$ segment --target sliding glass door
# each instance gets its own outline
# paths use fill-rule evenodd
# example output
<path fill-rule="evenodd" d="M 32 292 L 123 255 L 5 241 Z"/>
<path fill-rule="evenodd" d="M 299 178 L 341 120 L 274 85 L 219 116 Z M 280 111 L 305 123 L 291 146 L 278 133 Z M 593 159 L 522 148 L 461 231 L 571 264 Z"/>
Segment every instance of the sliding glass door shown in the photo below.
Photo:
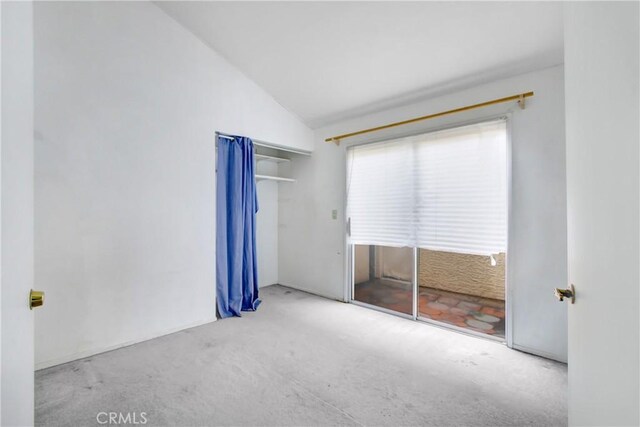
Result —
<path fill-rule="evenodd" d="M 495 265 L 491 257 L 479 255 L 455 253 L 420 249 L 418 268 L 418 318 L 425 320 L 431 320 L 464 329 L 505 339 L 505 253 L 494 255 Z"/>
<path fill-rule="evenodd" d="M 507 245 L 507 129 L 505 120 L 497 120 L 452 129 L 349 148 L 347 159 L 347 207 L 352 273 L 350 286 L 351 301 L 426 321 L 500 338 L 505 338 L 505 280 Z"/>
<path fill-rule="evenodd" d="M 354 269 L 353 300 L 385 309 L 412 316 L 414 312 L 414 252 L 412 248 L 369 245 L 354 245 Z"/>

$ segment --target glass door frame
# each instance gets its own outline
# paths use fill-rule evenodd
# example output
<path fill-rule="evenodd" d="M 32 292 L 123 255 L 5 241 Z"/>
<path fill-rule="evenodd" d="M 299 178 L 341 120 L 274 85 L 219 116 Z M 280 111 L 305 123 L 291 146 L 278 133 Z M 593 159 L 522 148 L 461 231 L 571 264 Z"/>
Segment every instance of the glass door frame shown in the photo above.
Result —
<path fill-rule="evenodd" d="M 418 320 L 418 299 L 417 294 L 418 290 L 417 281 L 417 260 L 418 248 L 412 248 L 412 260 L 413 264 L 412 273 L 412 313 L 405 313 L 387 308 L 364 302 L 355 299 L 355 252 L 354 245 L 347 242 L 347 279 L 345 288 L 347 291 L 345 295 L 345 301 L 350 303 L 382 312 L 413 320 Z"/>
<path fill-rule="evenodd" d="M 410 314 L 397 311 L 361 301 L 355 300 L 355 249 L 353 244 L 348 244 L 348 265 L 349 277 L 347 285 L 348 291 L 347 302 L 360 306 L 404 318 L 427 323 L 438 327 L 502 343 L 507 343 L 507 329 L 505 328 L 505 337 L 504 338 L 478 332 L 448 323 L 424 317 L 420 315 L 419 308 L 419 288 L 418 279 L 419 257 L 419 248 L 412 248 L 413 258 L 412 291 L 412 313 Z M 506 279 L 505 273 L 505 326 L 506 328 L 508 324 L 506 317 L 508 315 L 507 306 Z"/>
<path fill-rule="evenodd" d="M 512 243 L 512 235 L 511 231 L 512 224 L 512 113 L 507 113 L 487 116 L 464 122 L 459 122 L 448 125 L 410 133 L 388 136 L 382 139 L 352 144 L 345 147 L 345 152 L 357 146 L 384 141 L 391 139 L 422 134 L 505 118 L 506 125 L 507 177 L 507 247 L 505 253 L 505 338 L 496 337 L 454 325 L 423 317 L 419 315 L 419 290 L 418 279 L 419 257 L 419 248 L 413 248 L 413 278 L 412 282 L 413 296 L 413 303 L 412 314 L 407 314 L 371 304 L 355 300 L 355 254 L 354 245 L 349 242 L 350 220 L 346 215 L 347 196 L 345 184 L 344 200 L 345 224 L 344 233 L 345 253 L 344 301 L 353 304 L 381 312 L 425 323 L 448 330 L 453 331 L 503 344 L 513 349 L 512 290 L 510 286 L 509 249 Z M 345 156 L 345 177 L 348 176 L 348 156 Z"/>

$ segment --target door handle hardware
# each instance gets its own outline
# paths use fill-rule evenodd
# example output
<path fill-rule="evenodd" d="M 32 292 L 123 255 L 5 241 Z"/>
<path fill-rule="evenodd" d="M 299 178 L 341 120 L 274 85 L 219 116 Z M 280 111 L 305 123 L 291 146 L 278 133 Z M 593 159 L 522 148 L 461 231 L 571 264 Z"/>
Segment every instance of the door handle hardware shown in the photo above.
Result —
<path fill-rule="evenodd" d="M 42 306 L 44 302 L 44 295 L 45 295 L 43 291 L 36 291 L 32 289 L 31 290 L 30 292 L 29 307 L 31 311 L 33 308 Z"/>
<path fill-rule="evenodd" d="M 559 301 L 564 301 L 564 298 L 571 299 L 571 304 L 575 304 L 575 288 L 573 284 L 571 284 L 569 289 L 564 289 L 556 288 L 554 292 L 555 296 L 557 297 Z"/>

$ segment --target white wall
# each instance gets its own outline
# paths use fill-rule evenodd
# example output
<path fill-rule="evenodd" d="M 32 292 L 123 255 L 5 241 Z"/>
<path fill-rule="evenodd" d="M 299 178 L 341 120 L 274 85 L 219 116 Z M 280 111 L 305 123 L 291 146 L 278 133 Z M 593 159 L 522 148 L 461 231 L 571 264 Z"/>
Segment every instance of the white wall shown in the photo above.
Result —
<path fill-rule="evenodd" d="M 1 246 L 0 268 L 1 298 L 0 409 L 1 415 L 0 424 L 4 426 L 21 426 L 34 425 L 34 374 L 33 323 L 34 313 L 28 307 L 29 290 L 34 286 L 33 261 L 33 208 L 33 55 L 33 6 L 31 2 L 3 2 L 1 4 L 2 77 L 0 166 L 1 170 L 0 186 L 1 200 Z"/>
<path fill-rule="evenodd" d="M 42 2 L 35 5 L 35 188 L 35 274 L 38 287 L 46 291 L 48 300 L 36 323 L 36 366 L 43 367 L 215 320 L 215 212 L 214 131 L 221 130 L 304 149 L 313 148 L 311 131 L 213 51 L 150 2 Z"/>
<path fill-rule="evenodd" d="M 262 287 L 278 283 L 278 186 L 281 185 L 274 181 L 263 180 L 256 183 L 258 198 L 259 210 L 256 216 L 256 240 L 258 268 L 258 281 L 259 287 Z M 256 167 L 256 174 L 261 174 L 274 176 L 278 174 L 278 167 L 276 163 L 265 161 L 258 161 Z"/>
<path fill-rule="evenodd" d="M 569 425 L 615 425 L 636 426 L 640 424 L 639 404 L 640 400 L 639 289 L 640 279 L 639 270 L 639 168 L 640 122 L 639 3 L 594 2 L 590 3 L 568 3 L 565 9 L 568 215 L 569 221 L 569 278 L 576 288 L 576 304 L 569 306 Z"/>
<path fill-rule="evenodd" d="M 317 130 L 314 155 L 307 159 L 301 159 L 292 165 L 292 173 L 298 180 L 297 185 L 280 187 L 279 278 L 283 284 L 335 299 L 343 299 L 345 267 L 344 209 L 345 187 L 345 142 L 339 147 L 323 141 L 326 137 L 532 90 L 536 96 L 527 99 L 527 108 L 522 112 L 514 103 L 499 105 L 417 125 L 375 134 L 372 138 L 386 138 L 399 135 L 393 132 L 414 132 L 512 111 L 512 205 L 509 250 L 509 284 L 511 295 L 513 346 L 559 360 L 566 360 L 567 347 L 566 322 L 566 307 L 553 299 L 553 288 L 566 286 L 566 211 L 563 76 L 561 65 L 403 107 L 368 115 Z M 338 220 L 331 220 L 331 209 L 339 209 Z M 349 144 L 366 140 L 355 138 Z"/>

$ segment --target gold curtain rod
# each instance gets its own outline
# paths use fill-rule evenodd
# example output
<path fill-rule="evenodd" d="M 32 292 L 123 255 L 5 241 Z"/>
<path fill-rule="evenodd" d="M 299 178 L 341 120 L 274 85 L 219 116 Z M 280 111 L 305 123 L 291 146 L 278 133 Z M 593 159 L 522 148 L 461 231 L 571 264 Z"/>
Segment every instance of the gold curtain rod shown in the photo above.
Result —
<path fill-rule="evenodd" d="M 525 106 L 525 98 L 533 96 L 534 91 L 524 93 L 476 104 L 428 115 L 406 120 L 380 126 L 327 138 L 326 137 L 325 142 L 333 142 L 339 145 L 340 140 L 364 134 L 404 125 L 448 115 L 497 104 L 512 101 L 517 101 L 523 110 Z"/>

